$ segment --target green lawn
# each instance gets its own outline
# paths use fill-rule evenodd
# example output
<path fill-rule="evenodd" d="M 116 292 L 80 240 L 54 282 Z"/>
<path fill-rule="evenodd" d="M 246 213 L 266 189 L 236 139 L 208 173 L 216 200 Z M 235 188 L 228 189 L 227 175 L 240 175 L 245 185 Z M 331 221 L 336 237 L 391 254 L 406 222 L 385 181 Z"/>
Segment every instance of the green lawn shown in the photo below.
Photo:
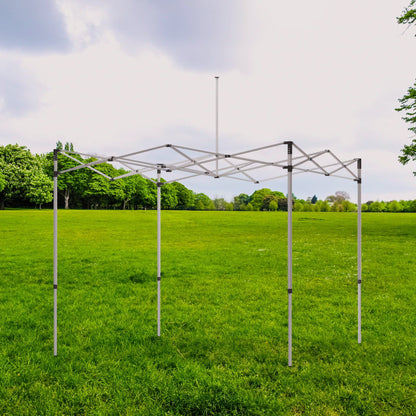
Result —
<path fill-rule="evenodd" d="M 287 368 L 287 309 L 286 214 L 278 212 L 162 212 L 162 337 L 156 337 L 156 211 L 59 211 L 59 328 L 58 357 L 53 357 L 53 328 L 52 211 L 0 211 L 0 415 L 134 415 L 416 415 L 416 214 L 363 214 L 363 344 L 357 345 L 356 213 L 294 213 L 293 282 L 293 368 Z"/>

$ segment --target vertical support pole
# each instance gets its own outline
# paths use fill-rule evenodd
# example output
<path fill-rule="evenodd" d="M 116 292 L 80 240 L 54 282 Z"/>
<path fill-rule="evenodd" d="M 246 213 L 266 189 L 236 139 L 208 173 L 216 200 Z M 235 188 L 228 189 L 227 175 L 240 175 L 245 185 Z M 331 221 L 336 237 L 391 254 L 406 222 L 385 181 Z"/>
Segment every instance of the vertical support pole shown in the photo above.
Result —
<path fill-rule="evenodd" d="M 357 184 L 357 267 L 358 301 L 358 339 L 358 343 L 361 344 L 361 293 L 362 271 L 362 254 L 361 241 L 362 237 L 361 206 L 361 159 L 357 159 L 357 177 L 358 175 Z"/>
<path fill-rule="evenodd" d="M 159 169 L 157 172 L 157 336 L 160 337 L 161 323 L 161 188 L 162 184 L 160 181 L 160 176 L 161 172 Z"/>
<path fill-rule="evenodd" d="M 292 142 L 287 142 L 288 148 L 288 167 L 287 165 L 288 177 L 287 175 L 288 181 L 287 189 L 288 195 L 287 199 L 288 225 L 288 367 L 292 366 L 292 172 L 293 168 L 292 163 Z"/>
<path fill-rule="evenodd" d="M 58 211 L 58 151 L 59 150 L 55 149 L 53 155 L 54 172 L 53 185 L 53 218 L 54 222 L 53 251 L 53 276 L 54 298 L 54 321 L 53 319 L 54 327 L 54 356 L 57 356 L 57 296 L 58 274 L 58 219 L 57 215 Z"/>
<path fill-rule="evenodd" d="M 219 142 L 219 134 L 218 119 L 218 115 L 219 95 L 218 93 L 219 89 L 219 76 L 215 76 L 216 80 L 216 159 L 217 157 L 216 164 L 216 176 L 218 176 L 218 160 Z"/>

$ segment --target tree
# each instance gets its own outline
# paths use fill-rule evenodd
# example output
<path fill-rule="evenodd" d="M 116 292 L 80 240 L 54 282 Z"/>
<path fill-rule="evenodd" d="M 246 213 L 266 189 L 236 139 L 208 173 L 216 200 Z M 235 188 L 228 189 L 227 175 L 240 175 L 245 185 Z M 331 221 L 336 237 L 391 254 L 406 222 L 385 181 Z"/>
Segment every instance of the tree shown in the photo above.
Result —
<path fill-rule="evenodd" d="M 3 174 L 2 173 L 1 171 L 0 173 L 0 193 L 2 192 L 6 185 L 6 180 Z"/>
<path fill-rule="evenodd" d="M 263 189 L 256 190 L 250 197 L 249 201 L 255 211 L 264 210 L 269 210 L 269 203 L 273 200 L 277 201 L 280 198 L 284 198 L 284 193 L 277 191 L 272 191 L 267 188 L 261 188 Z"/>
<path fill-rule="evenodd" d="M 336 191 L 335 194 L 336 200 L 340 202 L 341 202 L 345 200 L 349 200 L 350 198 L 349 194 L 347 192 L 343 191 Z"/>
<path fill-rule="evenodd" d="M 198 210 L 206 210 L 215 209 L 215 207 L 213 203 L 210 198 L 206 195 L 202 193 L 197 193 L 199 194 L 195 194 L 195 208 Z"/>
<path fill-rule="evenodd" d="M 182 184 L 178 182 L 173 182 L 172 185 L 175 189 L 176 190 L 177 202 L 177 209 L 189 209 L 194 207 L 195 205 L 195 197 L 193 192 Z"/>
<path fill-rule="evenodd" d="M 409 86 L 407 93 L 399 100 L 400 106 L 395 111 L 403 112 L 406 114 L 402 118 L 409 126 L 408 130 L 416 134 L 416 81 L 410 88 Z M 409 25 L 408 27 L 416 22 L 416 0 L 411 0 L 410 4 L 403 12 L 401 16 L 397 18 L 398 24 L 405 24 Z M 405 145 L 401 151 L 401 156 L 399 156 L 399 160 L 403 165 L 407 164 L 410 160 L 416 161 L 416 138 L 413 138 L 409 145 Z M 416 172 L 413 172 L 415 176 Z"/>
<path fill-rule="evenodd" d="M 375 201 L 368 206 L 368 211 L 371 212 L 382 212 L 386 210 L 386 206 L 384 202 L 383 201 L 379 202 L 380 201 Z"/>
<path fill-rule="evenodd" d="M 246 205 L 248 204 L 250 200 L 250 196 L 246 194 L 242 193 L 235 197 L 234 198 L 234 210 L 245 210 Z"/>
<path fill-rule="evenodd" d="M 266 196 L 272 194 L 271 190 L 267 188 L 264 188 L 257 190 L 252 194 L 250 198 L 250 202 L 253 208 L 253 210 L 258 211 L 263 208 L 263 201 Z"/>
<path fill-rule="evenodd" d="M 220 210 L 224 211 L 226 209 L 226 205 L 227 203 L 224 198 L 215 198 L 214 201 L 215 208 L 216 210 Z"/>
<path fill-rule="evenodd" d="M 274 200 L 272 200 L 271 202 L 270 200 L 269 207 L 270 211 L 277 211 L 278 207 L 278 203 Z"/>
<path fill-rule="evenodd" d="M 34 167 L 28 177 L 28 185 L 26 193 L 26 197 L 32 202 L 39 206 L 40 210 L 43 204 L 51 202 L 53 199 L 52 191 L 53 189 L 53 183 L 51 179 L 46 176 L 42 170 L 38 167 Z"/>
<path fill-rule="evenodd" d="M 85 188 L 85 180 L 87 176 L 84 171 L 84 169 L 80 169 L 60 175 L 58 181 L 58 189 L 64 197 L 65 205 L 65 209 L 69 209 L 70 198 L 78 194 L 79 197 L 84 192 Z M 72 160 L 65 156 L 58 153 L 58 170 L 62 171 L 80 165 L 76 161 Z M 46 157 L 48 163 L 46 171 L 51 178 L 53 174 L 53 154 L 51 151 Z M 66 142 L 65 149 L 59 140 L 56 144 L 56 149 L 73 151 L 73 144 Z M 73 155 L 71 156 L 83 163 L 85 162 L 81 156 L 77 155 Z"/>
<path fill-rule="evenodd" d="M 394 200 L 387 203 L 387 205 L 386 210 L 389 212 L 402 212 L 403 210 L 403 205 L 398 202 L 397 200 Z"/>
<path fill-rule="evenodd" d="M 44 158 L 37 156 L 33 156 L 30 151 L 25 146 L 13 145 L 10 144 L 5 146 L 0 146 L 0 171 L 2 175 L 0 195 L 0 209 L 4 209 L 6 202 L 18 201 L 21 206 L 25 201 L 33 202 L 37 204 L 41 204 L 52 200 L 46 195 L 52 192 L 52 181 L 44 171 Z M 35 188 L 39 188 L 38 192 Z"/>
<path fill-rule="evenodd" d="M 162 186 L 161 191 L 161 208 L 164 209 L 173 209 L 177 206 L 178 202 L 176 190 L 176 188 L 173 184 L 169 183 L 166 183 Z"/>

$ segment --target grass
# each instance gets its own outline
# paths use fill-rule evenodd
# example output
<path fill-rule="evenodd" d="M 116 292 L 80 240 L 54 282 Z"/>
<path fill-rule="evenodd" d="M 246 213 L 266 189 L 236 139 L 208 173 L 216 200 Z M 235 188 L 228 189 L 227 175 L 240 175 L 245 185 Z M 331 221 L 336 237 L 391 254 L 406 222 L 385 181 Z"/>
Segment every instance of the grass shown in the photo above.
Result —
<path fill-rule="evenodd" d="M 53 358 L 52 211 L 0 211 L 0 414 L 5 415 L 118 415 L 416 415 L 416 337 L 415 333 L 416 225 L 414 214 L 363 214 L 363 343 L 358 346 L 356 330 L 356 214 L 294 213 L 293 368 L 287 368 L 286 214 L 266 212 L 162 212 L 162 337 L 156 337 L 156 213 L 152 211 L 59 211 L 59 333 L 58 356 Z"/>

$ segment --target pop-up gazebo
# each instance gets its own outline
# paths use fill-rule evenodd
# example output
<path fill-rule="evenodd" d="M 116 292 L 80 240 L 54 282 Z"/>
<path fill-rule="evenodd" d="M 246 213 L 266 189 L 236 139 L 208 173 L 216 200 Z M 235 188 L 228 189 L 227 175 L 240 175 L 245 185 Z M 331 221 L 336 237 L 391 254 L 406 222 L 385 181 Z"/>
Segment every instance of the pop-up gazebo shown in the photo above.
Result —
<path fill-rule="evenodd" d="M 292 211 L 292 177 L 297 174 L 308 173 L 340 178 L 357 182 L 357 253 L 358 313 L 358 343 L 361 343 L 361 159 L 356 158 L 345 161 L 340 160 L 331 150 L 324 150 L 308 153 L 291 141 L 285 141 L 236 153 L 225 154 L 169 144 L 146 149 L 118 156 L 107 156 L 54 149 L 54 197 L 53 201 L 54 217 L 54 355 L 57 356 L 57 300 L 58 278 L 58 176 L 80 169 L 88 168 L 112 181 L 134 175 L 139 175 L 157 184 L 157 336 L 161 333 L 161 187 L 165 184 L 198 176 L 207 176 L 217 179 L 225 178 L 249 182 L 258 184 L 287 176 L 288 238 L 288 271 L 288 366 L 292 365 Z M 111 177 L 93 167 L 104 162 L 117 164 L 127 169 L 128 173 L 115 177 Z M 58 152 L 80 165 L 64 170 L 59 170 L 58 161 Z M 95 159 L 91 162 L 85 163 L 78 160 L 74 155 Z M 163 172 L 164 182 L 160 181 Z M 151 177 L 156 176 L 156 181 Z"/>

